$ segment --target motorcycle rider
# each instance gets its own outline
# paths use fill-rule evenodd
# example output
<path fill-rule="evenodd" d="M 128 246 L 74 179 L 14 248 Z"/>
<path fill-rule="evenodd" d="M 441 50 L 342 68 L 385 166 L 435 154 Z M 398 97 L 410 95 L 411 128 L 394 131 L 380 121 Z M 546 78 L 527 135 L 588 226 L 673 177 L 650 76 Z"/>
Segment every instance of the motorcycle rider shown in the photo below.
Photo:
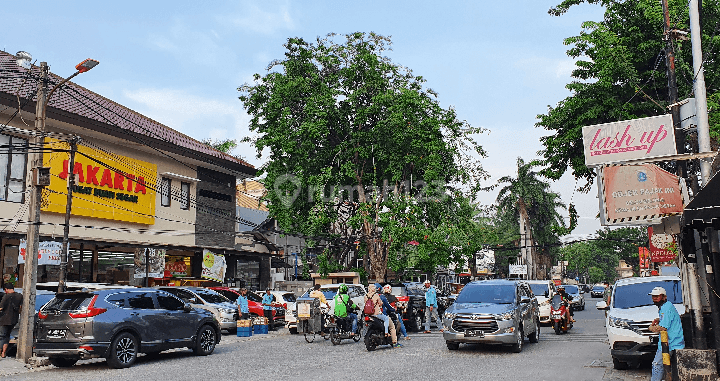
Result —
<path fill-rule="evenodd" d="M 397 304 L 398 300 L 392 293 L 392 286 L 388 284 L 383 287 L 384 295 L 387 299 L 391 306 L 394 302 L 396 307 L 395 310 L 395 316 L 393 320 L 397 320 L 399 327 L 399 331 L 403 336 L 405 340 L 410 340 L 403 322 L 402 315 L 400 308 L 397 308 Z M 393 316 L 390 317 L 393 318 Z"/>
<path fill-rule="evenodd" d="M 557 288 L 558 295 L 559 294 L 562 298 L 562 299 L 567 305 L 567 313 L 566 311 L 568 321 L 573 322 L 575 322 L 575 319 L 573 318 L 572 297 L 566 292 L 564 286 L 560 284 Z"/>
<path fill-rule="evenodd" d="M 373 300 L 374 309 L 374 313 L 371 315 L 383 321 L 384 325 L 385 336 L 390 335 L 392 340 L 392 346 L 394 347 L 398 346 L 397 341 L 396 333 L 394 325 L 392 321 L 388 316 L 383 314 L 383 302 L 377 290 L 381 290 L 378 284 L 371 284 L 368 288 L 368 292 L 363 299 L 366 304 L 368 300 Z"/>
<path fill-rule="evenodd" d="M 334 313 L 337 318 L 350 318 L 352 322 L 352 326 L 350 336 L 354 336 L 357 328 L 357 315 L 353 311 L 359 308 L 349 297 L 348 292 L 349 288 L 345 283 L 339 285 L 338 292 L 334 297 Z"/>

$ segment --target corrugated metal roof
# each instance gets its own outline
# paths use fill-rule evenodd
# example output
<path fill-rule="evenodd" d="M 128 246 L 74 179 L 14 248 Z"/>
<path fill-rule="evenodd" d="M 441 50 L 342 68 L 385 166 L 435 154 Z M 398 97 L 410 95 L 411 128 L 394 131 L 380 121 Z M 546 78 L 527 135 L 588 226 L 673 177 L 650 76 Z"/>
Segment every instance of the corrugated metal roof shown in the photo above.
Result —
<path fill-rule="evenodd" d="M 239 167 L 253 176 L 256 172 L 253 166 L 242 160 L 214 149 L 188 136 L 74 83 L 68 81 L 61 89 L 57 89 L 48 103 L 48 118 L 52 117 L 52 108 L 72 115 L 66 117 L 77 117 L 96 122 L 104 128 L 117 129 L 162 141 L 181 147 L 180 155 L 185 150 L 190 150 L 194 153 L 219 159 L 216 164 L 235 164 L 231 167 Z M 30 112 L 34 112 L 36 93 L 36 84 L 34 80 L 24 81 L 28 71 L 17 66 L 13 55 L 0 51 L 0 94 L 5 93 L 4 99 L 15 99 L 18 95 L 22 100 L 31 97 L 32 108 L 26 107 Z M 49 77 L 50 88 L 63 79 L 51 73 Z M 39 75 L 39 67 L 33 65 L 32 72 Z M 12 106 L 17 107 L 17 101 Z"/>

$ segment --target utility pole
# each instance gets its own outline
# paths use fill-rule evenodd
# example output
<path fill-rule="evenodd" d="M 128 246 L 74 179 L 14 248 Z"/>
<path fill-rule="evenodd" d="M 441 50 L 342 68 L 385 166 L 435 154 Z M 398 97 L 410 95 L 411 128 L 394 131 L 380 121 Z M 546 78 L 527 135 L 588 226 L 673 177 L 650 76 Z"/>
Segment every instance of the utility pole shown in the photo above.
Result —
<path fill-rule="evenodd" d="M 694 76 L 694 92 L 696 100 L 696 113 L 698 121 L 698 125 L 697 129 L 699 152 L 702 153 L 711 151 L 706 93 L 703 64 L 703 58 L 701 46 L 701 33 L 698 0 L 690 0 L 689 5 L 691 39 Z M 707 184 L 711 177 L 711 164 L 705 159 L 700 159 L 700 163 L 703 187 Z"/>
<path fill-rule="evenodd" d="M 38 185 L 40 176 L 39 170 L 43 165 L 43 153 L 45 125 L 45 104 L 47 100 L 47 88 L 48 66 L 46 62 L 40 62 L 41 77 L 38 85 L 35 118 L 35 135 L 33 139 L 30 157 L 31 169 L 29 173 L 27 183 L 31 185 L 31 193 L 29 201 L 29 216 L 32 220 L 28 226 L 26 239 L 27 243 L 23 280 L 23 302 L 22 306 L 17 349 L 17 358 L 27 362 L 33 353 L 33 339 L 35 307 L 39 240 L 40 214 L 43 187 Z"/>
<path fill-rule="evenodd" d="M 68 165 L 68 177 L 67 196 L 64 229 L 62 247 L 60 268 L 59 270 L 58 293 L 65 292 L 67 277 L 67 271 L 69 248 L 69 236 L 70 218 L 72 203 L 72 194 L 75 183 L 74 167 L 75 163 L 75 154 L 77 150 L 77 144 L 80 139 L 79 137 L 74 137 L 70 142 L 70 159 Z"/>

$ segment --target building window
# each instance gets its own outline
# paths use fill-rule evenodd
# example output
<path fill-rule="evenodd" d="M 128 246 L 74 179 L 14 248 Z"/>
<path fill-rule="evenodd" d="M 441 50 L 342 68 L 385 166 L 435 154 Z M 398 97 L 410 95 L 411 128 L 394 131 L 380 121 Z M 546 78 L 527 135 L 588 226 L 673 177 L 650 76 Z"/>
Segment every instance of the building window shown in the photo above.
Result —
<path fill-rule="evenodd" d="M 161 205 L 165 207 L 166 207 L 170 206 L 171 202 L 171 180 L 167 178 L 162 178 L 161 183 L 161 187 L 160 191 L 161 193 Z"/>
<path fill-rule="evenodd" d="M 20 203 L 24 202 L 25 182 L 27 170 L 26 166 L 27 162 L 27 140 L 0 134 L 0 201 L 4 201 Z"/>
<path fill-rule="evenodd" d="M 186 182 L 181 182 L 180 203 L 180 208 L 185 210 L 189 209 L 190 186 L 190 183 Z"/>

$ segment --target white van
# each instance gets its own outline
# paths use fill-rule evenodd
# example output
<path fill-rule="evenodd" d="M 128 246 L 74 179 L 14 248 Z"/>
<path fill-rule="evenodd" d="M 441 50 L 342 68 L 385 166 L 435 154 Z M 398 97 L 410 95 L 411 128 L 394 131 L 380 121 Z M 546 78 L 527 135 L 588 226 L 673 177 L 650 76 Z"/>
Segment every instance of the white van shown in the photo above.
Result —
<path fill-rule="evenodd" d="M 556 292 L 556 284 L 551 280 L 527 280 L 526 282 L 530 287 L 537 299 L 539 306 L 539 316 L 540 324 L 550 324 L 550 316 L 551 310 L 550 301 Z"/>
<path fill-rule="evenodd" d="M 666 290 L 668 299 L 675 307 L 680 315 L 686 313 L 682 298 L 682 287 L 680 278 L 675 276 L 656 276 L 652 277 L 635 277 L 618 280 L 615 284 L 608 304 L 602 300 L 596 304 L 597 309 L 607 310 L 606 327 L 613 363 L 615 369 L 626 369 L 630 363 L 634 365 L 641 361 L 652 361 L 657 350 L 658 334 L 647 330 L 653 320 L 659 317 L 658 307 L 654 305 L 649 293 L 655 287 L 662 287 Z"/>

